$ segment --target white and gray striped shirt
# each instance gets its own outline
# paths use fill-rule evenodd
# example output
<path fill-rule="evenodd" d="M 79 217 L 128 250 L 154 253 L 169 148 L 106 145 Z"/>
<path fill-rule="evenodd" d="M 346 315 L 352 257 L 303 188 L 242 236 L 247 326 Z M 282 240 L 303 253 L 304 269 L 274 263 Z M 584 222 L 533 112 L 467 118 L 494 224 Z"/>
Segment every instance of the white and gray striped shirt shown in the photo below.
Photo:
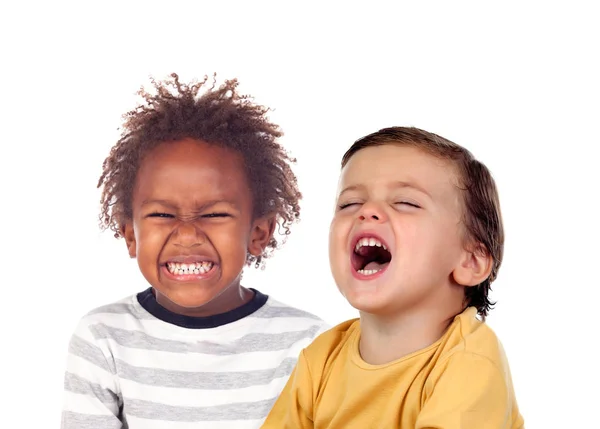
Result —
<path fill-rule="evenodd" d="M 142 293 L 92 311 L 81 320 L 70 342 L 65 381 L 65 401 L 62 418 L 62 429 L 136 429 L 259 428 L 285 384 L 301 351 L 318 335 L 328 328 L 324 322 L 311 314 L 280 303 L 257 291 L 250 303 L 224 314 L 203 318 L 195 318 L 173 314 L 160 306 L 149 288 Z"/>

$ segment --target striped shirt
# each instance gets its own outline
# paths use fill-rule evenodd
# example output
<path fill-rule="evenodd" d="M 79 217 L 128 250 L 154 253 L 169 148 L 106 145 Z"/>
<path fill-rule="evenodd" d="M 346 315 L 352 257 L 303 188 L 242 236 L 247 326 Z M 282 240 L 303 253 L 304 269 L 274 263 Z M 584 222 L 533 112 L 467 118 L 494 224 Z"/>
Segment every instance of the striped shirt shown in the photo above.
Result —
<path fill-rule="evenodd" d="M 255 290 L 254 299 L 241 307 L 223 314 L 201 318 L 178 315 L 167 310 L 157 303 L 149 288 L 141 293 L 92 311 L 81 320 L 70 342 L 64 385 L 65 401 L 62 416 L 62 429 L 136 429 L 259 428 L 285 384 L 302 349 L 327 328 L 324 322 L 311 314 L 280 303 Z"/>

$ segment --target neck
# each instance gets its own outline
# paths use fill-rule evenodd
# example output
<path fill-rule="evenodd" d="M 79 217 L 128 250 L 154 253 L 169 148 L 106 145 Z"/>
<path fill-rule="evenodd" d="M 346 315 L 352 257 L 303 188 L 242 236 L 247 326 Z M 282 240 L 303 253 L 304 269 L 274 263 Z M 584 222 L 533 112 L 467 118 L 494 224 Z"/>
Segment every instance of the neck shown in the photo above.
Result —
<path fill-rule="evenodd" d="M 168 310 L 174 313 L 186 316 L 195 317 L 207 317 L 225 313 L 235 309 L 249 302 L 254 297 L 254 292 L 238 284 L 236 287 L 229 287 L 209 301 L 198 307 L 184 307 L 177 304 L 172 301 L 166 296 L 162 294 L 157 290 L 153 288 L 157 303 Z"/>
<path fill-rule="evenodd" d="M 362 359 L 369 364 L 378 365 L 388 363 L 425 348 L 439 340 L 453 320 L 454 316 L 460 313 L 460 308 L 444 312 L 439 311 L 434 313 L 429 309 L 406 311 L 390 316 L 385 316 L 360 312 L 361 334 L 359 348 Z"/>

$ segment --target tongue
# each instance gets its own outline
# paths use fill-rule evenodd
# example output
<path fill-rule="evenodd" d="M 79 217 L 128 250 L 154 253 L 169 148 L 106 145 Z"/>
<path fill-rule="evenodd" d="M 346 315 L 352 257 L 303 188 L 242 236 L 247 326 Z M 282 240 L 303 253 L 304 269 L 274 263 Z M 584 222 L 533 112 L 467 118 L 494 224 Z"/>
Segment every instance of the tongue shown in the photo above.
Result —
<path fill-rule="evenodd" d="M 387 263 L 387 262 L 382 264 L 372 261 L 374 262 L 370 262 L 362 269 L 367 270 L 374 270 L 378 271 L 384 267 Z"/>

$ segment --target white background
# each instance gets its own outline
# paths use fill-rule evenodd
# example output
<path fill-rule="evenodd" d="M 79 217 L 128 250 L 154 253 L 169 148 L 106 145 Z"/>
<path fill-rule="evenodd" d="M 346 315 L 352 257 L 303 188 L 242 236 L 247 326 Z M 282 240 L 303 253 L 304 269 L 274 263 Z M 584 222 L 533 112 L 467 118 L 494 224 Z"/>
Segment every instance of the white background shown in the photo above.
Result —
<path fill-rule="evenodd" d="M 151 74 L 161 79 L 174 70 L 187 80 L 216 72 L 221 79 L 239 77 L 242 90 L 276 110 L 270 115 L 287 133 L 282 141 L 299 161 L 296 170 L 304 197 L 301 223 L 295 226 L 287 244 L 268 263 L 265 272 L 247 270 L 245 283 L 288 303 L 309 310 L 333 324 L 356 315 L 334 286 L 328 267 L 327 237 L 341 155 L 356 138 L 389 125 L 414 125 L 439 134 L 471 149 L 492 171 L 499 185 L 506 232 L 505 258 L 492 297 L 499 302 L 488 320 L 503 342 L 511 364 L 518 399 L 528 428 L 599 427 L 598 319 L 599 277 L 598 148 L 600 53 L 599 14 L 591 2 L 499 2 L 495 4 L 447 2 L 361 2 L 362 6 L 329 2 L 174 2 L 72 2 L 53 1 L 0 6 L 1 79 L 0 171 L 3 274 L 0 278 L 2 290 L 2 427 L 59 427 L 63 375 L 68 339 L 78 319 L 89 310 L 146 288 L 135 262 L 128 259 L 124 243 L 98 230 L 99 191 L 95 188 L 105 156 L 118 137 L 121 114 L 135 106 L 134 94 Z"/>

